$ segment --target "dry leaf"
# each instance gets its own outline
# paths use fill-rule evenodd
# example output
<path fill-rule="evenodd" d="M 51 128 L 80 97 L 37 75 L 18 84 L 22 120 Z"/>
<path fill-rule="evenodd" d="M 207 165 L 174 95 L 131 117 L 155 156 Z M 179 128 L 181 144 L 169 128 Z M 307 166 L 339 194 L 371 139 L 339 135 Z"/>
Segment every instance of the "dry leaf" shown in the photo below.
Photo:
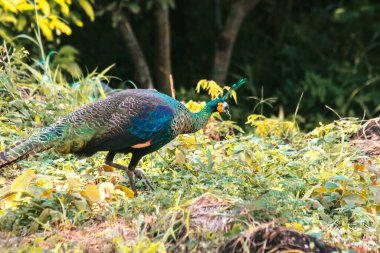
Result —
<path fill-rule="evenodd" d="M 11 187 L 11 191 L 24 191 L 29 185 L 31 181 L 35 176 L 35 174 L 33 170 L 31 169 L 29 169 L 25 171 L 12 182 Z"/>
<path fill-rule="evenodd" d="M 129 188 L 123 185 L 117 185 L 116 189 L 118 189 L 124 192 L 126 195 L 127 196 L 131 198 L 135 197 L 134 196 L 134 192 Z"/>
<path fill-rule="evenodd" d="M 186 158 L 184 154 L 181 150 L 177 149 L 176 148 L 175 154 L 176 158 L 176 162 L 180 165 L 183 166 L 186 160 Z"/>
<path fill-rule="evenodd" d="M 86 186 L 85 195 L 86 196 L 91 200 L 89 201 L 96 202 L 100 200 L 100 193 L 97 187 L 93 184 L 90 184 Z"/>

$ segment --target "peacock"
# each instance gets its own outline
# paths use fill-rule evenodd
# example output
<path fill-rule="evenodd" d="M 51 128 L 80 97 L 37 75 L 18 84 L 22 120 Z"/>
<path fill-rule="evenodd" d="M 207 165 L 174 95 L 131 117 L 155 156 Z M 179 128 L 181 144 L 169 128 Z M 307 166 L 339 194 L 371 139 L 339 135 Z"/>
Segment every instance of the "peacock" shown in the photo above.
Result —
<path fill-rule="evenodd" d="M 152 89 L 129 89 L 114 94 L 102 100 L 83 106 L 64 118 L 38 131 L 29 137 L 10 146 L 0 153 L 0 168 L 13 164 L 20 160 L 37 153 L 52 148 L 62 155 L 70 153 L 83 157 L 88 157 L 100 151 L 108 151 L 104 163 L 117 169 L 126 170 L 132 190 L 137 195 L 135 180 L 144 178 L 142 171 L 134 169 L 142 157 L 159 149 L 180 134 L 193 133 L 199 130 L 206 125 L 212 113 L 217 112 L 223 112 L 230 116 L 228 103 L 226 101 L 232 91 L 237 89 L 246 83 L 246 79 L 241 79 L 228 90 L 224 96 L 207 102 L 203 109 L 197 113 L 190 112 L 183 104 L 169 96 Z M 113 162 L 116 153 L 133 154 L 128 167 Z M 149 181 L 145 180 L 148 186 L 153 189 Z"/>

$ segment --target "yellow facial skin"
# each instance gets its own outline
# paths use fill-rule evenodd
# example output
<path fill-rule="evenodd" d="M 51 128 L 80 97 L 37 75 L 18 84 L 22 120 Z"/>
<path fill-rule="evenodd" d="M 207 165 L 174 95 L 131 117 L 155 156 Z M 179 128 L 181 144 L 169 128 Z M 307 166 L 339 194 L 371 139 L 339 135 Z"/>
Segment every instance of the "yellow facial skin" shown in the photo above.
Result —
<path fill-rule="evenodd" d="M 217 106 L 217 111 L 220 112 L 226 113 L 231 120 L 231 116 L 229 111 L 229 107 L 227 103 L 225 102 L 219 102 Z"/>

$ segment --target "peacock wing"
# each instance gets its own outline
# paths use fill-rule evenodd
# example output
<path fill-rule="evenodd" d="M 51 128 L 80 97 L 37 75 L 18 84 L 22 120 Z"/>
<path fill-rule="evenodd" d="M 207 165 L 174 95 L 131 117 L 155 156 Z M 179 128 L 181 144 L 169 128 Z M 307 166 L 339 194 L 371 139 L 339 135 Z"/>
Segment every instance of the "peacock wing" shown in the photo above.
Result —
<path fill-rule="evenodd" d="M 170 104 L 164 98 L 157 96 L 153 92 L 151 93 L 136 94 L 133 96 L 127 96 L 112 113 L 105 131 L 100 135 L 96 137 L 80 152 L 84 154 L 91 154 L 97 151 L 122 151 L 133 146 L 142 147 L 145 145 L 149 145 L 153 140 L 160 141 L 166 141 L 159 138 L 167 138 L 171 122 L 174 116 L 175 111 Z"/>

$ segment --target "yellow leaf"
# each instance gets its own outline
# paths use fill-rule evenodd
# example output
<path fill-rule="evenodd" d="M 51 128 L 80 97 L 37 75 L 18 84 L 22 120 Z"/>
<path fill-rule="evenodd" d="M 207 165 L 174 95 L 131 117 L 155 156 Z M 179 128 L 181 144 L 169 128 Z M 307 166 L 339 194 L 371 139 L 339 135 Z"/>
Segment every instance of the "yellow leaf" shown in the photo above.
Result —
<path fill-rule="evenodd" d="M 143 252 L 149 253 L 162 252 L 166 252 L 165 248 L 162 243 L 151 243 L 148 249 L 147 249 Z"/>
<path fill-rule="evenodd" d="M 84 11 L 85 11 L 87 15 L 90 19 L 92 21 L 94 21 L 95 18 L 94 11 L 91 5 L 88 1 L 84 0 L 79 0 L 79 3 Z"/>
<path fill-rule="evenodd" d="M 5 10 L 8 10 L 14 13 L 17 13 L 18 11 L 15 5 L 9 1 L 4 0 L 2 1 L 1 2 Z"/>
<path fill-rule="evenodd" d="M 184 154 L 181 150 L 177 149 L 176 149 L 175 153 L 176 159 L 176 161 L 179 165 L 183 166 L 185 162 L 186 158 Z"/>
<path fill-rule="evenodd" d="M 103 170 L 106 172 L 113 172 L 114 170 L 114 168 L 108 165 L 103 165 Z"/>
<path fill-rule="evenodd" d="M 25 171 L 12 182 L 11 187 L 11 191 L 22 191 L 26 189 L 29 185 L 31 181 L 35 176 L 35 174 L 33 170 L 31 169 L 29 169 Z"/>
<path fill-rule="evenodd" d="M 48 20 L 45 18 L 39 20 L 39 26 L 43 34 L 48 41 L 52 41 L 53 39 L 53 34 L 51 29 L 50 29 Z"/>
<path fill-rule="evenodd" d="M 89 201 L 96 202 L 100 200 L 100 193 L 97 187 L 93 184 L 90 184 L 86 186 L 85 195 L 86 196 L 91 200 Z"/>
<path fill-rule="evenodd" d="M 322 194 L 326 192 L 327 190 L 327 188 L 323 187 L 318 187 L 317 189 L 316 187 L 314 191 L 319 194 Z"/>
<path fill-rule="evenodd" d="M 358 164 L 354 163 L 354 166 L 355 170 L 360 171 L 364 171 L 365 167 L 365 164 Z"/>
<path fill-rule="evenodd" d="M 17 9 L 22 12 L 34 10 L 34 5 L 29 3 L 24 2 L 26 3 L 22 3 L 17 6 Z"/>
<path fill-rule="evenodd" d="M 191 171 L 193 171 L 193 169 L 190 165 L 186 164 L 185 163 L 185 167 L 189 169 Z"/>
<path fill-rule="evenodd" d="M 189 136 L 187 137 L 183 137 L 182 136 L 181 141 L 191 144 L 197 143 L 196 142 L 196 140 L 194 136 Z"/>
<path fill-rule="evenodd" d="M 41 195 L 41 197 L 48 197 L 52 194 L 53 190 L 54 189 L 48 189 L 44 191 L 43 191 Z"/>
<path fill-rule="evenodd" d="M 37 125 L 41 125 L 41 119 L 39 115 L 36 115 L 35 117 L 35 121 Z"/>
<path fill-rule="evenodd" d="M 293 228 L 299 231 L 304 231 L 304 227 L 302 226 L 303 225 L 297 222 L 292 222 L 294 223 L 287 223 L 285 224 L 286 228 Z"/>
<path fill-rule="evenodd" d="M 217 99 L 216 98 L 223 94 L 223 90 L 216 82 L 212 80 L 208 81 L 205 79 L 201 79 L 197 84 L 196 89 L 197 93 L 199 93 L 202 87 L 203 90 L 207 90 L 209 95 L 211 95 L 212 100 L 213 99 Z"/>
<path fill-rule="evenodd" d="M 202 110 L 202 109 L 205 105 L 205 102 L 197 102 L 190 100 L 190 101 L 186 103 L 186 106 L 191 112 L 196 113 Z"/>
<path fill-rule="evenodd" d="M 69 6 L 67 5 L 65 0 L 55 0 L 56 4 L 57 2 L 61 7 L 61 12 L 66 16 L 70 15 L 69 14 Z"/>
<path fill-rule="evenodd" d="M 0 197 L 0 201 L 11 201 L 16 197 L 18 193 L 16 192 L 7 192 Z"/>
<path fill-rule="evenodd" d="M 17 18 L 12 14 L 2 14 L 0 18 L 0 22 L 3 23 L 12 23 L 14 25 L 18 24 L 17 23 Z"/>
<path fill-rule="evenodd" d="M 18 127 L 14 125 L 14 126 L 7 127 L 9 128 L 9 129 L 14 131 L 21 136 L 24 137 L 24 135 L 23 131 L 18 128 Z"/>
<path fill-rule="evenodd" d="M 50 14 L 50 7 L 49 3 L 45 0 L 38 0 L 38 6 L 42 11 L 43 14 L 47 16 L 51 15 Z"/>
<path fill-rule="evenodd" d="M 216 99 L 218 97 L 223 94 L 223 90 L 215 81 L 211 80 L 210 82 L 209 80 L 208 86 L 209 92 L 208 92 L 212 99 Z"/>
<path fill-rule="evenodd" d="M 134 196 L 134 192 L 129 188 L 123 185 L 117 185 L 116 189 L 118 189 L 124 192 L 126 195 L 127 196 L 131 198 L 135 197 Z"/>
<path fill-rule="evenodd" d="M 233 90 L 231 94 L 231 95 L 233 98 L 236 104 L 238 103 L 237 100 L 237 95 L 235 90 Z"/>
<path fill-rule="evenodd" d="M 83 27 L 83 23 L 79 18 L 75 16 L 71 16 L 72 22 L 75 22 L 73 23 L 79 27 Z"/>
<path fill-rule="evenodd" d="M 79 27 L 83 27 L 83 22 L 82 21 L 77 19 L 76 21 L 75 19 L 75 24 Z"/>
<path fill-rule="evenodd" d="M 293 225 L 294 228 L 300 231 L 304 231 L 304 229 L 302 225 L 303 224 L 297 223 L 299 222 L 294 222 Z"/>
<path fill-rule="evenodd" d="M 208 83 L 206 79 L 204 79 L 200 80 L 197 84 L 196 89 L 197 93 L 201 93 L 200 92 L 201 87 L 202 89 L 206 89 Z"/>
<path fill-rule="evenodd" d="M 80 186 L 80 181 L 79 179 L 72 176 L 68 176 L 66 182 L 68 185 L 69 190 L 73 190 L 75 188 Z"/>
<path fill-rule="evenodd" d="M 70 27 L 63 22 L 61 21 L 57 18 L 53 18 L 50 24 L 50 27 L 54 27 L 59 30 L 63 32 L 63 33 L 67 35 L 71 35 L 72 31 Z"/>
<path fill-rule="evenodd" d="M 252 165 L 253 161 L 253 160 L 250 154 L 246 151 L 244 153 L 244 160 L 246 164 L 251 165 Z"/>

